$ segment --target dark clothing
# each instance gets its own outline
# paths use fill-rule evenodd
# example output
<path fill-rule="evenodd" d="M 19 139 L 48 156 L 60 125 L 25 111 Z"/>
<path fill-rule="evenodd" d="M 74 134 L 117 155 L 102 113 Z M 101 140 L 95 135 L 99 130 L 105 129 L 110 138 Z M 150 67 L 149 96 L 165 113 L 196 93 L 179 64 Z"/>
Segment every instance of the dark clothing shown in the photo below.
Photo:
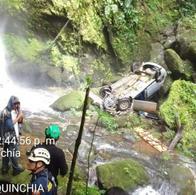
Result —
<path fill-rule="evenodd" d="M 43 170 L 37 173 L 32 175 L 31 181 L 30 185 L 31 184 L 35 190 L 36 187 L 37 191 L 39 189 L 41 190 L 39 191 L 41 195 L 56 195 L 56 185 L 54 179 L 54 177 L 52 177 L 51 173 L 46 169 Z"/>
<path fill-rule="evenodd" d="M 1 135 L 2 139 L 7 138 L 7 135 L 4 134 L 8 133 L 13 135 L 14 134 L 15 134 L 14 126 L 11 114 L 11 112 L 14 108 L 14 103 L 17 101 L 15 100 L 19 101 L 17 97 L 13 96 L 11 96 L 6 107 L 5 108 L 2 112 L 1 115 L 1 125 L 0 123 L 1 129 Z"/>
<path fill-rule="evenodd" d="M 2 162 L 2 168 L 5 172 L 6 171 L 9 169 L 9 162 L 10 160 L 13 168 L 13 172 L 16 172 L 21 170 L 21 169 L 18 165 L 18 157 L 16 156 L 18 151 L 18 146 L 17 144 L 9 143 L 11 144 L 4 143 L 4 144 L 3 150 L 8 153 L 4 156 L 3 155 Z"/>
<path fill-rule="evenodd" d="M 14 104 L 17 102 L 19 102 L 19 100 L 17 97 L 13 96 L 11 96 L 6 107 L 3 111 L 2 115 L 1 128 L 1 140 L 2 140 L 4 145 L 3 150 L 4 152 L 10 154 L 8 155 L 4 155 L 2 158 L 2 171 L 7 172 L 7 171 L 9 168 L 9 162 L 11 162 L 13 169 L 14 173 L 16 171 L 22 170 L 21 169 L 18 164 L 18 155 L 16 155 L 16 153 L 18 150 L 18 146 L 19 146 L 17 142 L 14 126 L 11 114 L 11 112 L 14 108 Z"/>
<path fill-rule="evenodd" d="M 51 158 L 50 164 L 47 167 L 48 169 L 52 174 L 55 178 L 55 180 L 58 186 L 58 184 L 57 177 L 60 172 L 61 177 L 62 176 L 65 176 L 68 170 L 68 167 L 65 159 L 65 155 L 62 149 L 58 148 L 55 144 L 48 144 L 44 143 L 37 146 L 35 147 L 43 147 L 47 149 L 49 151 Z"/>

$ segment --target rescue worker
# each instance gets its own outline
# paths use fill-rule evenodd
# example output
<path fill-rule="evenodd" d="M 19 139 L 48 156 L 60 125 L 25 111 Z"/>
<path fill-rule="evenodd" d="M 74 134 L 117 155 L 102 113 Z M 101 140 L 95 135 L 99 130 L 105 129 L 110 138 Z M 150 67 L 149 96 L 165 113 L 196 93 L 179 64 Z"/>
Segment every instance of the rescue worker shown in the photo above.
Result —
<path fill-rule="evenodd" d="M 51 157 L 51 161 L 48 167 L 49 170 L 55 178 L 55 180 L 58 186 L 57 175 L 60 173 L 61 176 L 65 176 L 68 170 L 68 166 L 65 159 L 65 155 L 62 149 L 58 148 L 56 145 L 61 133 L 60 134 L 60 129 L 58 125 L 52 124 L 45 129 L 45 142 L 41 145 L 44 147 L 50 152 Z"/>
<path fill-rule="evenodd" d="M 19 145 L 18 141 L 19 137 L 19 131 L 18 122 L 22 121 L 23 119 L 23 115 L 21 110 L 20 109 L 20 102 L 18 98 L 14 96 L 11 96 L 5 109 L 2 111 L 1 116 L 1 141 L 3 142 L 3 146 L 2 167 L 2 174 L 4 175 L 8 173 L 10 166 L 9 168 L 9 164 L 10 160 L 13 168 L 13 176 L 15 176 L 19 174 L 25 170 L 19 166 L 18 162 L 18 158 L 20 155 L 20 153 L 18 149 Z"/>
<path fill-rule="evenodd" d="M 55 195 L 56 189 L 56 185 L 55 180 L 51 173 L 50 173 L 46 167 L 50 162 L 50 154 L 48 150 L 40 147 L 41 148 L 35 148 L 31 150 L 30 154 L 28 154 L 28 158 L 27 169 L 31 171 L 32 175 L 30 185 L 32 189 L 30 194 L 33 195 Z"/>
<path fill-rule="evenodd" d="M 50 124 L 45 130 L 45 142 L 32 148 L 31 150 L 34 148 L 42 147 L 46 148 L 49 152 L 51 157 L 51 161 L 50 161 L 49 165 L 47 165 L 48 170 L 50 171 L 55 178 L 55 181 L 58 187 L 58 182 L 57 177 L 59 173 L 61 176 L 65 176 L 66 175 L 68 170 L 68 166 L 66 161 L 65 159 L 65 155 L 62 149 L 58 148 L 56 145 L 61 133 L 60 130 L 59 126 L 55 124 Z"/>

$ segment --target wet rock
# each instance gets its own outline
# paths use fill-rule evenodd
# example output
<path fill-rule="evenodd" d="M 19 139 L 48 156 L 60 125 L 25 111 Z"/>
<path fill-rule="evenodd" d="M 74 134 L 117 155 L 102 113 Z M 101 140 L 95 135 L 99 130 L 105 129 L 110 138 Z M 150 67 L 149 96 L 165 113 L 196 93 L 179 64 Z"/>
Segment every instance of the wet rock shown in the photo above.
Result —
<path fill-rule="evenodd" d="M 103 161 L 107 161 L 105 160 L 109 161 L 107 160 L 112 160 L 113 156 L 112 153 L 108 152 L 107 150 L 101 149 L 97 151 L 97 158 L 100 162 L 100 160 Z"/>
<path fill-rule="evenodd" d="M 167 49 L 165 52 L 165 61 L 169 69 L 172 73 L 176 80 L 177 78 L 183 77 L 187 79 L 191 79 L 192 74 L 193 70 L 191 65 L 182 60 L 178 54 L 173 50 L 171 49 Z"/>
<path fill-rule="evenodd" d="M 66 136 L 71 138 L 74 139 L 77 137 L 79 129 L 79 126 L 75 125 L 68 125 L 65 132 Z"/>
<path fill-rule="evenodd" d="M 50 69 L 47 73 L 47 74 L 54 82 L 55 83 L 59 86 L 61 85 L 62 79 L 62 73 L 60 69 L 58 68 L 54 68 L 54 67 Z"/>
<path fill-rule="evenodd" d="M 130 132 L 124 132 L 123 134 L 123 138 L 126 139 L 126 140 L 132 142 L 130 143 L 135 143 L 137 141 L 134 135 L 130 134 Z"/>
<path fill-rule="evenodd" d="M 134 189 L 136 186 L 145 184 L 148 180 L 148 177 L 146 172 L 142 165 L 141 165 L 137 162 L 131 159 L 127 160 L 115 161 L 114 162 L 98 166 L 96 169 L 98 178 L 98 183 L 101 188 L 107 189 L 113 186 L 117 186 L 121 187 L 125 189 Z"/>
<path fill-rule="evenodd" d="M 188 193 L 189 194 L 195 194 L 195 186 L 194 177 L 189 169 L 189 168 L 179 165 L 174 165 L 169 172 L 169 176 L 171 181 L 175 183 L 180 192 L 178 193 L 184 195 Z"/>
<path fill-rule="evenodd" d="M 150 57 L 151 61 L 152 61 L 159 64 L 164 64 L 164 49 L 162 45 L 163 44 L 158 43 L 155 43 L 151 44 L 151 46 L 152 48 L 150 52 L 151 58 Z"/>
<path fill-rule="evenodd" d="M 50 70 L 50 66 L 46 65 L 37 64 L 33 64 L 30 62 L 21 62 L 19 63 L 14 61 L 13 63 L 10 63 L 8 71 L 12 78 L 12 79 L 18 83 L 25 83 L 26 86 L 42 86 L 42 87 L 46 86 L 55 85 L 55 83 L 46 73 L 49 68 Z"/>
<path fill-rule="evenodd" d="M 173 82 L 173 80 L 170 75 L 167 75 L 167 77 L 165 81 L 163 86 L 161 87 L 160 92 L 161 94 L 166 95 L 169 91 Z"/>
<path fill-rule="evenodd" d="M 86 163 L 87 162 L 90 148 L 90 143 L 86 142 L 83 140 L 82 139 L 81 144 L 79 148 L 78 155 L 79 160 Z M 95 148 L 93 146 L 90 157 L 91 160 L 94 159 L 95 152 Z M 69 149 L 73 155 L 75 145 L 75 141 L 70 147 Z"/>
<path fill-rule="evenodd" d="M 179 52 L 179 53 L 182 57 L 191 60 L 194 64 L 196 60 L 196 41 L 195 37 L 196 31 L 196 17 L 191 17 L 193 18 L 184 18 L 184 19 L 180 21 L 178 26 L 176 35 L 177 39 L 177 48 L 176 48 Z"/>
<path fill-rule="evenodd" d="M 82 107 L 83 103 L 84 95 L 81 91 L 73 91 L 68 94 L 61 97 L 52 104 L 51 106 L 54 110 L 63 112 L 72 109 L 70 108 L 78 109 L 78 110 Z"/>
<path fill-rule="evenodd" d="M 164 44 L 164 48 L 168 49 L 169 47 L 170 49 L 175 42 L 176 40 L 176 37 L 175 36 L 171 36 L 167 38 Z"/>

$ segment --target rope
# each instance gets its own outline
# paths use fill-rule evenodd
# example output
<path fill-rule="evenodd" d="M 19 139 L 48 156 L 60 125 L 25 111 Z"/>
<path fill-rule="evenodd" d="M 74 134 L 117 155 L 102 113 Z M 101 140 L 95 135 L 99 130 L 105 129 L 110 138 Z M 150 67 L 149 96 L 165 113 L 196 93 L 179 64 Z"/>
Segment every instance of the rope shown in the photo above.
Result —
<path fill-rule="evenodd" d="M 67 20 L 67 21 L 64 25 L 56 36 L 47 49 L 51 48 L 55 43 L 60 36 L 63 31 L 67 26 L 70 20 Z"/>

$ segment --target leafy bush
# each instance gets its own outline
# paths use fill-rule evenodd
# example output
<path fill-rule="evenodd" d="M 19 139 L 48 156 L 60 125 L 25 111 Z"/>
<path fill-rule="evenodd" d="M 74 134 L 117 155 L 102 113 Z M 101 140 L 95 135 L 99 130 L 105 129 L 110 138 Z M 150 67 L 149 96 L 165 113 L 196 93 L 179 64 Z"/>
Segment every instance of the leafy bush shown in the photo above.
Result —
<path fill-rule="evenodd" d="M 182 16 L 189 16 L 195 14 L 196 10 L 196 4 L 195 0 L 185 0 L 187 1 L 183 0 L 178 0 L 179 6 L 179 10 Z"/>
<path fill-rule="evenodd" d="M 177 124 L 177 120 L 183 127 L 183 137 L 181 141 L 178 145 L 178 148 L 186 154 L 188 155 L 192 155 L 189 151 L 194 147 L 196 140 L 196 120 L 195 122 L 196 116 L 196 84 L 186 81 L 181 80 L 177 80 L 172 84 L 169 96 L 166 102 L 163 103 L 160 108 L 160 114 L 171 129 L 177 129 L 178 125 Z"/>
<path fill-rule="evenodd" d="M 86 193 L 86 184 L 83 182 L 74 182 L 73 189 L 73 195 L 85 195 Z M 99 188 L 93 187 L 88 187 L 87 194 L 88 195 L 100 195 L 100 193 L 98 189 Z"/>
<path fill-rule="evenodd" d="M 163 138 L 168 141 L 170 141 L 168 142 L 172 141 L 172 139 L 173 139 L 175 135 L 175 131 L 169 129 L 168 128 L 166 132 L 163 132 Z"/>
<path fill-rule="evenodd" d="M 128 119 L 126 123 L 126 126 L 129 128 L 133 128 L 137 126 L 140 126 L 141 124 L 141 119 L 137 114 L 133 113 L 134 114 L 129 115 Z"/>
<path fill-rule="evenodd" d="M 139 12 L 137 8 L 136 9 L 135 1 L 127 0 L 126 1 L 122 0 L 108 0 L 106 1 L 102 1 L 102 9 L 100 9 L 100 14 L 104 23 L 104 24 L 108 29 L 112 35 L 112 45 L 115 51 L 118 56 L 123 62 L 124 63 L 129 63 L 130 61 L 130 54 L 133 50 L 133 46 L 137 45 L 136 40 L 136 32 L 138 28 L 139 20 Z"/>
<path fill-rule="evenodd" d="M 100 121 L 107 130 L 112 131 L 113 131 L 117 130 L 118 126 L 118 125 L 114 117 L 110 114 L 101 110 L 97 110 L 98 112 L 99 118 L 100 116 Z"/>

